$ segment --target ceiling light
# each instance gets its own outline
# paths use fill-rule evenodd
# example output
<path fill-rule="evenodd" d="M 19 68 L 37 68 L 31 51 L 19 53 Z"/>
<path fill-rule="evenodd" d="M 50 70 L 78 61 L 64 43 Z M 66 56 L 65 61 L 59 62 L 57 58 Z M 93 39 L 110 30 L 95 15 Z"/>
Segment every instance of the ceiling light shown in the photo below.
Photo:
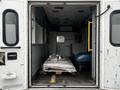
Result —
<path fill-rule="evenodd" d="M 65 21 L 71 20 L 68 18 L 64 18 Z"/>
<path fill-rule="evenodd" d="M 64 9 L 64 7 L 53 7 L 56 9 Z"/>
<path fill-rule="evenodd" d="M 78 10 L 79 13 L 84 13 L 86 11 L 82 10 Z"/>
<path fill-rule="evenodd" d="M 56 10 L 52 10 L 53 13 L 58 13 L 60 11 Z"/>
<path fill-rule="evenodd" d="M 52 5 L 64 5 L 66 3 L 57 3 L 56 3 L 53 2 L 48 4 Z"/>

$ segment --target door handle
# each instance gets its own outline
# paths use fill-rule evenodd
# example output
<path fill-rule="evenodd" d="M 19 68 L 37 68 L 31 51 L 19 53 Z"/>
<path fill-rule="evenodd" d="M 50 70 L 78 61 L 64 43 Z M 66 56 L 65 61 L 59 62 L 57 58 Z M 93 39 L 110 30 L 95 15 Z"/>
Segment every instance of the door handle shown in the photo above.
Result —
<path fill-rule="evenodd" d="M 91 38 L 91 32 L 90 34 L 91 24 L 93 22 L 89 21 L 88 22 L 88 52 L 91 52 L 93 50 L 90 45 L 91 45 L 91 40 L 90 42 Z"/>

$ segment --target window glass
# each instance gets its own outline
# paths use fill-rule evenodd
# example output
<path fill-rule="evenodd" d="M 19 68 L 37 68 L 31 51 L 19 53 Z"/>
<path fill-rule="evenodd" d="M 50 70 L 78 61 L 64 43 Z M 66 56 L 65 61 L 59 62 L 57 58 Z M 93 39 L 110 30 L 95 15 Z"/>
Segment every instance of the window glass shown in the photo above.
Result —
<path fill-rule="evenodd" d="M 6 10 L 5 12 L 4 10 L 3 17 L 3 41 L 6 45 L 11 46 L 13 46 L 17 44 L 18 42 L 19 35 L 18 37 L 19 33 L 18 35 L 18 16 L 16 12 L 12 10 Z"/>
<path fill-rule="evenodd" d="M 64 43 L 65 41 L 65 37 L 63 36 L 57 36 L 57 43 Z"/>
<path fill-rule="evenodd" d="M 111 39 L 111 43 L 114 45 L 119 45 L 120 43 L 120 10 L 116 10 L 118 11 L 113 11 L 111 14 L 110 25 L 111 23 L 110 28 L 110 29 L 111 37 L 110 35 Z"/>

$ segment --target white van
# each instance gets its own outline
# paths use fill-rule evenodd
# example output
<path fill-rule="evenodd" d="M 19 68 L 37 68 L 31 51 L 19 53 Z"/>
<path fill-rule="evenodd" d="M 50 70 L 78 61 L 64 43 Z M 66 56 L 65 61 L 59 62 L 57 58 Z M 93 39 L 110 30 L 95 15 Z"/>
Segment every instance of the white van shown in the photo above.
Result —
<path fill-rule="evenodd" d="M 51 90 L 55 89 L 58 90 L 69 89 L 73 90 L 88 89 L 94 90 L 95 89 L 120 90 L 120 28 L 120 0 L 0 0 L 0 89 L 5 90 L 28 90 L 26 89 L 35 90 L 49 89 Z M 74 68 L 74 72 L 69 70 L 72 66 Z M 50 57 L 57 57 L 56 61 Z M 67 65 L 68 59 L 71 64 Z M 57 63 L 58 61 L 63 63 Z M 52 62 L 48 63 L 51 60 Z M 71 65 L 71 67 L 68 66 Z"/>

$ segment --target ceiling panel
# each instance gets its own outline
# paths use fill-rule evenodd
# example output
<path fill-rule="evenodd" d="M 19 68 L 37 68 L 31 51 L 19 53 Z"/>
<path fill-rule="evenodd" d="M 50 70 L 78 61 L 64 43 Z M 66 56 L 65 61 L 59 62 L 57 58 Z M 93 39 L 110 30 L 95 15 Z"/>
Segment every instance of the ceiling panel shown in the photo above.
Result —
<path fill-rule="evenodd" d="M 47 15 L 49 20 L 52 24 L 65 25 L 72 25 L 76 23 L 80 23 L 84 18 L 85 17 L 89 15 L 90 13 L 90 8 L 91 10 L 90 6 L 44 6 L 44 9 Z"/>

